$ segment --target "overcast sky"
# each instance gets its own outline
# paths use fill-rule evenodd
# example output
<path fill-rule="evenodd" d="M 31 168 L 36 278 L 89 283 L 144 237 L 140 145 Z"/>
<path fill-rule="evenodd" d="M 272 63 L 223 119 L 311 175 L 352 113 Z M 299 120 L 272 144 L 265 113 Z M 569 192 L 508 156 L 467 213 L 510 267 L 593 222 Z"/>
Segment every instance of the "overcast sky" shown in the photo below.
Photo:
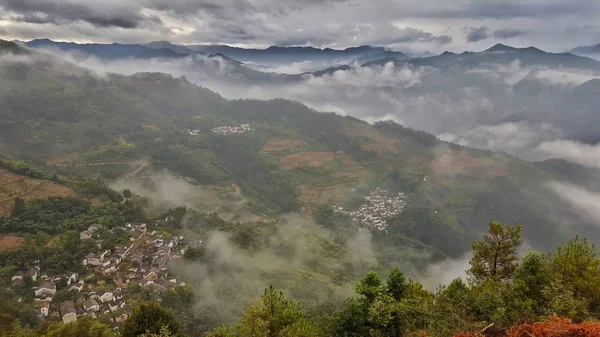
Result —
<path fill-rule="evenodd" d="M 600 43 L 600 1 L 594 0 L 173 0 L 0 0 L 0 38 L 27 40 L 46 37 L 56 40 L 66 40 L 80 42 L 107 42 L 136 43 L 163 40 L 188 44 L 218 43 L 257 47 L 272 45 L 308 45 L 338 48 L 364 44 L 385 45 L 397 50 L 407 51 L 480 50 L 499 42 L 516 46 L 536 46 L 549 51 L 564 51 L 576 46 Z"/>

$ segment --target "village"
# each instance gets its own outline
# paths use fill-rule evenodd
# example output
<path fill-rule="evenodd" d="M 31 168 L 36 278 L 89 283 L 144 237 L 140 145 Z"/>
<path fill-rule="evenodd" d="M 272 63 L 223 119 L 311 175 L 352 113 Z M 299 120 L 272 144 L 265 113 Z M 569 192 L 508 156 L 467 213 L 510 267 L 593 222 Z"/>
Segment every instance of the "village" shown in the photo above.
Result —
<path fill-rule="evenodd" d="M 88 244 L 94 252 L 90 252 L 82 259 L 81 263 L 87 271 L 85 275 L 74 273 L 67 273 L 60 275 L 48 275 L 41 270 L 39 261 L 33 261 L 32 266 L 29 270 L 17 272 L 11 279 L 11 288 L 22 286 L 29 279 L 33 284 L 32 289 L 40 320 L 55 320 L 69 323 L 85 316 L 105 318 L 112 323 L 114 330 L 118 329 L 119 324 L 128 319 L 132 311 L 126 300 L 128 290 L 132 285 L 147 290 L 154 301 L 160 302 L 163 294 L 173 288 L 186 285 L 168 272 L 167 264 L 171 261 L 181 259 L 188 247 L 197 247 L 202 244 L 202 240 L 192 240 L 188 245 L 184 245 L 184 236 L 180 235 L 171 236 L 149 229 L 146 224 L 127 224 L 119 229 L 126 233 L 129 238 L 129 243 L 115 246 L 111 249 L 103 249 L 102 233 L 108 230 L 99 225 L 92 225 L 80 233 L 80 239 Z M 60 291 L 68 293 L 68 300 L 56 300 Z"/>
<path fill-rule="evenodd" d="M 405 204 L 405 193 L 399 192 L 397 196 L 392 194 L 386 190 L 378 187 L 368 195 L 364 197 L 365 203 L 360 206 L 357 210 L 353 211 L 345 210 L 344 207 L 333 205 L 334 212 L 349 216 L 353 222 L 366 227 L 373 227 L 381 231 L 387 230 L 387 219 L 401 213 Z"/>
<path fill-rule="evenodd" d="M 217 134 L 222 135 L 239 134 L 251 131 L 253 131 L 249 124 L 242 124 L 239 126 L 224 126 L 215 127 L 211 130 Z"/>

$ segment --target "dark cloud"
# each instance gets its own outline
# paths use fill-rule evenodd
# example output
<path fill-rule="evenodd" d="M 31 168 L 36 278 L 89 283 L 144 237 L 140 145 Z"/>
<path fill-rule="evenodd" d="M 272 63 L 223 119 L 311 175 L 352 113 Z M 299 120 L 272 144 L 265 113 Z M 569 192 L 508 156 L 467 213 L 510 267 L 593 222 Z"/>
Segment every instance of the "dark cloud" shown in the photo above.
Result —
<path fill-rule="evenodd" d="M 484 26 L 480 26 L 482 27 L 470 27 L 466 28 L 466 33 L 465 38 L 466 38 L 468 42 L 476 42 L 487 39 L 489 36 L 488 32 L 488 28 Z"/>
<path fill-rule="evenodd" d="M 311 30 L 306 30 L 294 34 L 284 39 L 278 40 L 277 44 L 281 43 L 284 45 L 309 45 L 325 46 L 337 43 L 341 43 L 345 45 L 370 44 L 375 45 L 391 45 L 418 44 L 429 43 L 439 45 L 447 44 L 452 42 L 452 37 L 445 35 L 436 35 L 430 32 L 410 27 L 399 28 L 389 23 L 379 23 L 377 24 L 355 24 L 341 25 L 333 27 L 324 27 Z"/>
<path fill-rule="evenodd" d="M 155 23 L 160 23 L 160 19 L 155 16 L 147 16 L 143 15 L 137 10 L 130 8 L 100 8 L 96 6 L 87 6 L 83 4 L 67 2 L 58 3 L 54 1 L 38 0 L 0 0 L 0 7 L 6 11 L 14 13 L 13 19 L 16 21 L 38 24 L 50 24 L 61 25 L 76 22 L 86 22 L 97 27 L 106 27 L 135 28 L 139 26 L 144 21 L 151 21 Z"/>
<path fill-rule="evenodd" d="M 195 1 L 187 0 L 144 0 L 143 6 L 147 8 L 157 10 L 163 12 L 171 12 L 180 15 L 187 16 L 194 15 L 198 13 L 203 13 L 214 18 L 223 19 L 235 19 L 236 16 L 245 15 L 250 15 L 259 11 L 250 1 L 244 0 L 199 0 Z"/>
<path fill-rule="evenodd" d="M 0 0 L 0 12 L 3 18 L 2 25 L 10 33 L 8 38 L 44 37 L 51 35 L 62 40 L 85 40 L 103 42 L 148 42 L 154 40 L 169 40 L 173 42 L 194 44 L 203 43 L 245 44 L 255 46 L 265 46 L 278 43 L 289 45 L 311 45 L 341 48 L 359 44 L 397 45 L 401 48 L 438 51 L 456 49 L 439 46 L 452 44 L 466 34 L 468 43 L 490 38 L 505 39 L 523 35 L 526 28 L 530 44 L 546 49 L 562 50 L 575 44 L 586 44 L 600 36 L 597 29 L 591 30 L 582 28 L 600 22 L 600 1 L 582 0 L 524 0 L 517 2 L 502 0 L 466 0 L 457 2 L 429 0 L 307 0 L 300 2 L 295 0 L 31 0 Z M 484 28 L 493 24 L 490 19 L 502 21 L 500 27 L 511 27 L 495 30 Z M 408 23 L 409 27 L 394 27 L 392 23 Z M 462 30 L 466 21 L 473 28 Z M 582 30 L 576 34 L 571 31 Z"/>
<path fill-rule="evenodd" d="M 593 13 L 597 13 L 600 9 L 600 5 L 597 1 L 583 0 L 574 0 L 520 1 L 519 3 L 502 0 L 487 0 L 485 1 L 473 0 L 465 5 L 457 5 L 452 8 L 445 8 L 422 14 L 425 16 L 453 18 L 467 18 L 478 19 L 485 18 L 502 19 L 532 17 L 536 17 L 541 18 L 568 15 L 588 15 Z"/>
<path fill-rule="evenodd" d="M 388 42 L 384 44 L 412 43 L 418 42 L 419 43 L 427 43 L 431 42 L 439 44 L 447 44 L 452 42 L 452 38 L 448 35 L 436 36 L 432 33 L 417 29 L 409 27 L 401 29 L 396 29 L 396 32 L 393 31 Z"/>
<path fill-rule="evenodd" d="M 526 33 L 522 30 L 518 29 L 514 29 L 504 28 L 506 29 L 501 29 L 494 31 L 493 36 L 494 34 L 494 38 L 499 39 L 507 39 L 512 38 L 523 35 Z"/>

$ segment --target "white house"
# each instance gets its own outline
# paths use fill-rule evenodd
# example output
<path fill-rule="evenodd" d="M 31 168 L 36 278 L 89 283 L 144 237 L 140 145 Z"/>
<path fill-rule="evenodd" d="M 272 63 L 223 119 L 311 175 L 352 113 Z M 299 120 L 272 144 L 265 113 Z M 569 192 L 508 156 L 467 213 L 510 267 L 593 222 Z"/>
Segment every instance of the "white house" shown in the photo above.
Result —
<path fill-rule="evenodd" d="M 67 285 L 71 285 L 73 283 L 77 282 L 77 279 L 79 275 L 76 273 L 71 273 L 66 275 L 68 276 L 67 280 Z"/>
<path fill-rule="evenodd" d="M 46 280 L 40 280 L 42 281 L 38 282 L 34 291 L 36 297 L 53 297 L 56 293 L 56 286 L 53 282 Z"/>
<path fill-rule="evenodd" d="M 96 254 L 92 253 L 90 253 L 85 256 L 83 261 L 83 265 L 89 265 L 96 266 L 100 263 L 98 258 Z"/>
<path fill-rule="evenodd" d="M 102 266 L 101 269 L 102 273 L 105 274 L 111 274 L 116 272 L 117 270 L 116 266 L 109 263 L 107 266 Z"/>
<path fill-rule="evenodd" d="M 76 291 L 80 292 L 83 291 L 84 286 L 84 282 L 85 281 L 81 280 L 79 282 L 72 285 L 69 289 L 69 291 Z"/>
<path fill-rule="evenodd" d="M 108 303 L 109 309 L 112 313 L 113 312 L 117 311 L 119 308 L 119 303 L 117 302 L 110 302 Z"/>
<path fill-rule="evenodd" d="M 60 312 L 62 319 L 63 323 L 67 324 L 73 322 L 77 320 L 77 316 L 75 308 L 74 303 L 70 301 L 65 301 L 60 304 Z"/>
<path fill-rule="evenodd" d="M 98 312 L 100 309 L 100 307 L 96 300 L 92 299 L 89 299 L 85 301 L 83 305 L 85 311 L 86 310 L 88 312 L 92 311 L 93 312 Z"/>
<path fill-rule="evenodd" d="M 99 292 L 98 295 L 97 294 L 99 300 L 103 303 L 110 302 L 114 300 L 114 297 L 112 292 L 110 291 L 102 291 L 104 292 Z"/>

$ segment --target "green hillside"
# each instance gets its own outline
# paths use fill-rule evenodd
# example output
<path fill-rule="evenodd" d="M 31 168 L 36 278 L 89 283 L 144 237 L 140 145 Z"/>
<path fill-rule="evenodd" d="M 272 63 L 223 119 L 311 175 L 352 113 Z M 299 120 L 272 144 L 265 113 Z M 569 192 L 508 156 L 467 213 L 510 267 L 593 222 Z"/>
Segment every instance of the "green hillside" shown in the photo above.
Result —
<path fill-rule="evenodd" d="M 273 215 L 289 212 L 314 212 L 319 205 L 330 204 L 352 208 L 360 205 L 363 197 L 378 187 L 406 195 L 406 205 L 403 212 L 389 220 L 388 233 L 378 233 L 376 238 L 393 246 L 407 240 L 432 247 L 447 255 L 457 256 L 468 249 L 471 240 L 485 230 L 490 218 L 506 223 L 524 222 L 524 238 L 534 246 L 546 249 L 578 233 L 584 233 L 594 241 L 600 237 L 598 229 L 583 222 L 544 184 L 549 181 L 564 178 L 558 173 L 506 155 L 465 148 L 437 140 L 434 136 L 389 122 L 371 125 L 357 119 L 314 111 L 301 104 L 284 100 L 226 100 L 208 89 L 196 86 L 184 79 L 156 73 L 127 76 L 94 73 L 45 55 L 33 53 L 29 56 L 5 58 L 0 69 L 0 81 L 7 84 L 0 89 L 0 152 L 8 157 L 23 159 L 65 175 L 93 175 L 109 180 L 132 173 L 143 163 L 148 162 L 147 170 L 168 169 L 175 174 L 191 178 L 194 184 L 227 187 L 236 184 L 240 188 L 247 210 L 259 215 Z M 247 123 L 250 129 L 241 133 L 221 134 L 212 129 L 224 126 L 237 127 Z M 5 53 L 12 52 L 15 46 L 4 43 L 1 48 Z"/>

